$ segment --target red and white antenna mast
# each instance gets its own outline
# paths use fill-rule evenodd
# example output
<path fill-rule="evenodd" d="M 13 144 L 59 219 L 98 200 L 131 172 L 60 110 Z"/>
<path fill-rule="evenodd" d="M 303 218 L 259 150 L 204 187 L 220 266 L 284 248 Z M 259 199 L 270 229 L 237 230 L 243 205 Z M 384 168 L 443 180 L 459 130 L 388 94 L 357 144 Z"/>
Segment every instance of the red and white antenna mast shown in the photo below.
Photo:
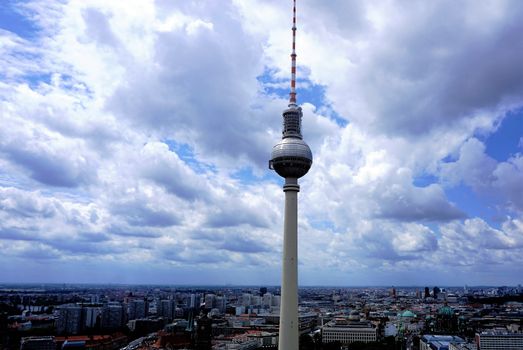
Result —
<path fill-rule="evenodd" d="M 296 49 L 296 29 L 297 31 L 296 22 L 296 0 L 293 0 L 293 21 L 292 32 L 293 37 L 292 41 L 291 66 L 291 87 L 289 103 L 289 107 L 296 106 L 296 56 L 297 58 Z"/>

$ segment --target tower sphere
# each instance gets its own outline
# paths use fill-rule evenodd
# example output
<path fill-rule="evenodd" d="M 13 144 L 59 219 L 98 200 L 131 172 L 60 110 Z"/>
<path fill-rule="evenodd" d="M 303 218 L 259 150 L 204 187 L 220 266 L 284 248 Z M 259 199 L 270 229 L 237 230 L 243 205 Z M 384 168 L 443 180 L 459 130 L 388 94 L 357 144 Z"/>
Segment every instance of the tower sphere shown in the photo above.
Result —
<path fill-rule="evenodd" d="M 312 164 L 312 153 L 309 147 L 301 138 L 293 137 L 286 137 L 276 144 L 273 148 L 271 156 L 270 167 L 276 171 L 281 176 L 285 178 L 299 178 L 305 175 L 309 170 Z"/>

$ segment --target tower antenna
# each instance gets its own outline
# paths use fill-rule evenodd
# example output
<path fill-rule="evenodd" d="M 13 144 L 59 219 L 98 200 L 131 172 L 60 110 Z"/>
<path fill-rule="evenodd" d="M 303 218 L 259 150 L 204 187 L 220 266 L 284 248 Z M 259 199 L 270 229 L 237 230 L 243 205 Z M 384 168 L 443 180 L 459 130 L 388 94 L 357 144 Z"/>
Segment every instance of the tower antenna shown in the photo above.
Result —
<path fill-rule="evenodd" d="M 293 16 L 292 37 L 293 35 L 292 42 L 291 65 L 291 88 L 290 93 L 289 106 L 296 106 L 297 101 L 296 100 L 296 56 L 297 58 L 296 49 L 296 29 L 297 31 L 296 22 L 296 0 L 293 0 Z"/>

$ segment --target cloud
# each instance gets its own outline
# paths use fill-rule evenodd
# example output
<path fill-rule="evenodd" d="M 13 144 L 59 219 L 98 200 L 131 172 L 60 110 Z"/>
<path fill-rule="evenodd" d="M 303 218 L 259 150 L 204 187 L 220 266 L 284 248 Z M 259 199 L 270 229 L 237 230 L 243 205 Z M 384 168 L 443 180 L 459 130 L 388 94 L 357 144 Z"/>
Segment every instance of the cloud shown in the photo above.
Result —
<path fill-rule="evenodd" d="M 136 202 L 132 203 L 119 203 L 113 208 L 112 213 L 114 214 L 123 216 L 128 223 L 133 226 L 142 226 L 165 227 L 172 226 L 178 224 L 180 219 L 177 217 L 176 213 L 158 208 L 152 208 L 141 202 Z"/>
<path fill-rule="evenodd" d="M 257 59 L 261 51 L 260 46 L 253 42 L 241 31 L 234 30 L 240 25 L 232 14 L 235 10 L 226 4 L 208 4 L 212 7 L 219 7 L 211 23 L 204 18 L 212 9 L 206 8 L 205 12 L 201 12 L 201 8 L 192 5 L 172 11 L 171 30 L 156 32 L 151 59 L 154 63 L 145 71 L 135 66 L 136 62 L 126 62 L 126 83 L 120 85 L 108 102 L 108 108 L 120 118 L 128 119 L 133 125 L 147 128 L 160 137 L 173 137 L 180 141 L 193 145 L 197 153 L 212 157 L 214 161 L 222 162 L 224 157 L 237 161 L 253 161 L 258 164 L 265 163 L 265 151 L 269 138 L 258 112 L 248 107 L 256 102 L 257 92 L 256 84 L 246 84 L 247 80 L 254 82 L 261 66 Z M 229 41 L 222 38 L 230 36 Z M 278 112 L 272 118 L 278 118 Z M 191 15 L 184 11 L 192 11 Z"/>
<path fill-rule="evenodd" d="M 459 152 L 459 157 L 456 161 L 441 164 L 441 176 L 444 181 L 449 181 L 451 185 L 462 182 L 476 190 L 479 194 L 486 195 L 495 196 L 505 207 L 515 211 L 521 213 L 523 209 L 523 203 L 521 199 L 523 192 L 523 158 L 519 153 L 511 157 L 506 161 L 498 162 L 486 154 L 484 144 L 476 138 L 471 138 L 464 143 Z"/>
<path fill-rule="evenodd" d="M 60 204 L 58 201 L 54 201 L 41 196 L 39 193 L 23 191 L 15 188 L 0 188 L 0 210 L 7 212 L 13 215 L 30 218 L 40 217 L 47 218 L 55 216 L 58 211 L 62 209 Z"/>
<path fill-rule="evenodd" d="M 515 73 L 519 61 L 523 56 L 523 46 L 512 44 L 521 28 L 522 7 L 520 3 L 507 1 L 493 9 L 491 4 L 478 5 L 474 1 L 458 5 L 446 1 L 428 6 L 407 6 L 395 2 L 373 6 L 363 2 L 352 8 L 349 18 L 363 18 L 367 20 L 348 21 L 345 26 L 332 26 L 332 18 L 342 16 L 346 19 L 347 13 L 339 12 L 341 5 L 335 0 L 318 12 L 313 6 L 304 6 L 301 17 L 314 18 L 315 25 L 310 30 L 306 27 L 307 19 L 300 34 L 310 43 L 301 47 L 302 63 L 310 67 L 312 80 L 328 86 L 329 97 L 340 114 L 354 122 L 364 125 L 377 132 L 384 132 L 390 135 L 406 135 L 413 137 L 430 134 L 435 130 L 455 128 L 466 122 L 471 121 L 482 111 L 496 114 L 499 110 L 522 102 L 520 97 L 523 87 L 521 74 Z M 325 67 L 325 62 L 330 62 L 331 69 Z M 478 30 L 479 22 L 484 29 Z M 323 40 L 328 34 L 330 41 Z M 282 44 L 283 38 L 277 44 Z"/>
<path fill-rule="evenodd" d="M 239 237 L 234 238 L 228 237 L 224 243 L 220 247 L 223 249 L 235 252 L 246 253 L 255 253 L 264 252 L 268 250 L 266 246 L 263 245 L 260 241 L 247 238 Z"/>
<path fill-rule="evenodd" d="M 35 234 L 34 229 L 32 233 L 31 230 L 23 230 L 23 231 L 19 229 L 11 227 L 7 227 L 5 228 L 1 228 L 0 231 L 0 237 L 2 240 L 6 240 L 29 241 L 34 241 L 38 240 L 38 238 Z"/>
<path fill-rule="evenodd" d="M 377 200 L 381 208 L 381 213 L 377 216 L 404 221 L 445 221 L 463 218 L 464 213 L 448 201 L 442 187 L 437 184 L 432 184 L 426 187 L 416 187 L 410 184 L 401 182 L 389 185 L 381 189 L 380 193 L 377 192 L 374 196 Z M 406 176 L 406 180 L 411 180 L 409 172 L 401 168 L 397 170 L 398 176 Z"/>
<path fill-rule="evenodd" d="M 7 257 L 11 258 L 18 258 L 27 259 L 39 262 L 49 260 L 59 260 L 61 256 L 60 252 L 47 245 L 40 243 L 31 242 L 23 241 L 18 241 L 14 242 L 0 242 L 0 247 Z"/>
<path fill-rule="evenodd" d="M 11 258 L 53 262 L 56 274 L 73 268 L 88 272 L 94 257 L 109 276 L 117 261 L 140 261 L 141 267 L 128 267 L 130 276 L 150 265 L 164 274 L 174 266 L 193 282 L 199 270 L 213 269 L 250 279 L 262 270 L 274 271 L 262 278 L 278 283 L 284 196 L 280 180 L 266 170 L 270 149 L 281 136 L 281 112 L 286 106 L 290 61 L 290 5 L 279 1 L 179 2 L 157 1 L 130 5 L 98 0 L 88 2 L 55 3 L 32 1 L 16 5 L 24 9 L 20 13 L 34 23 L 35 36 L 25 37 L 6 30 L 0 31 L 0 114 L 0 246 Z M 498 271 L 508 281 L 514 280 L 508 265 L 521 263 L 522 156 L 514 150 L 504 162 L 491 159 L 482 140 L 497 131 L 508 112 L 522 105 L 523 79 L 519 69 L 523 50 L 518 42 L 523 8 L 516 0 L 497 3 L 453 2 L 408 6 L 403 4 L 307 0 L 298 8 L 298 98 L 304 110 L 303 133 L 315 156 L 311 172 L 300 181 L 299 223 L 300 271 L 307 271 L 306 280 L 338 283 L 348 276 L 347 283 L 365 284 L 373 278 L 394 278 L 414 284 L 431 276 L 449 276 L 459 283 L 473 270 L 481 281 L 491 281 Z M 448 194 L 459 186 L 471 187 L 502 218 L 499 227 L 448 199 Z M 152 272 L 148 278 L 161 280 L 164 276 Z"/>
<path fill-rule="evenodd" d="M 216 197 L 215 205 L 209 211 L 205 223 L 208 227 L 220 228 L 245 225 L 261 228 L 272 228 L 276 221 L 278 216 L 277 211 L 272 207 L 272 202 L 261 195 L 262 191 L 253 186 L 237 188 L 227 193 L 223 196 Z M 267 210 L 260 210 L 263 206 Z"/>
<path fill-rule="evenodd" d="M 89 41 L 93 41 L 101 45 L 107 45 L 111 50 L 119 46 L 118 40 L 113 33 L 110 26 L 110 22 L 107 16 L 104 15 L 99 9 L 93 8 L 87 8 L 82 11 L 82 16 L 86 25 L 85 38 Z"/>
<path fill-rule="evenodd" d="M 443 237 L 438 241 L 441 248 L 434 258 L 444 264 L 467 266 L 469 268 L 479 272 L 491 270 L 493 265 L 504 265 L 517 264 L 521 263 L 521 252 L 523 252 L 523 235 L 520 227 L 518 227 L 519 220 L 506 220 L 503 224 L 501 229 L 497 229 L 490 227 L 484 220 L 477 218 L 465 220 L 463 223 L 454 222 L 443 226 L 439 229 Z"/>
<path fill-rule="evenodd" d="M 443 163 L 441 166 L 441 174 L 444 179 L 448 179 L 452 183 L 458 183 L 461 181 L 474 188 L 480 190 L 492 182 L 491 174 L 494 170 L 496 166 L 496 161 L 485 154 L 485 145 L 476 138 L 471 138 L 462 145 L 459 152 L 459 157 L 456 162 Z"/>
<path fill-rule="evenodd" d="M 396 250 L 401 253 L 421 253 L 433 251 L 437 249 L 437 239 L 434 233 L 429 228 L 422 225 L 409 225 L 405 227 L 405 231 L 396 236 L 393 240 L 393 243 Z"/>
<path fill-rule="evenodd" d="M 76 154 L 67 153 L 68 149 L 82 148 L 82 146 L 66 140 L 51 137 L 37 133 L 26 135 L 22 133 L 13 138 L 15 131 L 11 128 L 7 134 L 7 129 L 1 136 L 3 141 L 0 145 L 0 149 L 10 161 L 26 170 L 32 178 L 46 185 L 62 187 L 76 187 L 82 184 L 86 184 L 95 180 L 96 176 L 92 169 L 95 167 L 88 155 Z"/>
<path fill-rule="evenodd" d="M 492 174 L 494 178 L 492 185 L 494 189 L 499 190 L 507 200 L 508 206 L 521 212 L 523 212 L 523 156 L 519 154 L 507 160 L 509 161 L 499 163 Z"/>
<path fill-rule="evenodd" d="M 205 177 L 197 175 L 190 167 L 181 160 L 175 152 L 170 151 L 168 145 L 164 143 L 155 142 L 144 145 L 140 155 L 138 167 L 141 175 L 151 180 L 164 187 L 171 193 L 185 199 L 192 200 L 201 198 L 205 199 L 209 194 L 210 190 L 205 180 Z"/>

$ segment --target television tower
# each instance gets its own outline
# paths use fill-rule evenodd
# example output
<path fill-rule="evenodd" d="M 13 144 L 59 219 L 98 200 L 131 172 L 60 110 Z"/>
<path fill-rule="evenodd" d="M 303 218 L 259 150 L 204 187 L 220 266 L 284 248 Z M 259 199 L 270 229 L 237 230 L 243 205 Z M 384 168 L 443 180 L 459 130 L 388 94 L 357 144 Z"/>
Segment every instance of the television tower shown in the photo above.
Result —
<path fill-rule="evenodd" d="M 284 226 L 283 255 L 282 278 L 278 350 L 298 350 L 299 344 L 298 299 L 298 289 L 297 230 L 298 226 L 297 217 L 297 204 L 299 188 L 298 179 L 306 174 L 312 165 L 312 153 L 309 147 L 303 140 L 301 132 L 302 109 L 296 103 L 296 29 L 296 0 L 293 0 L 293 13 L 291 67 L 291 81 L 290 96 L 288 108 L 283 111 L 283 125 L 282 140 L 273 147 L 269 168 L 274 170 L 282 177 L 286 179 L 283 188 L 285 195 Z"/>

